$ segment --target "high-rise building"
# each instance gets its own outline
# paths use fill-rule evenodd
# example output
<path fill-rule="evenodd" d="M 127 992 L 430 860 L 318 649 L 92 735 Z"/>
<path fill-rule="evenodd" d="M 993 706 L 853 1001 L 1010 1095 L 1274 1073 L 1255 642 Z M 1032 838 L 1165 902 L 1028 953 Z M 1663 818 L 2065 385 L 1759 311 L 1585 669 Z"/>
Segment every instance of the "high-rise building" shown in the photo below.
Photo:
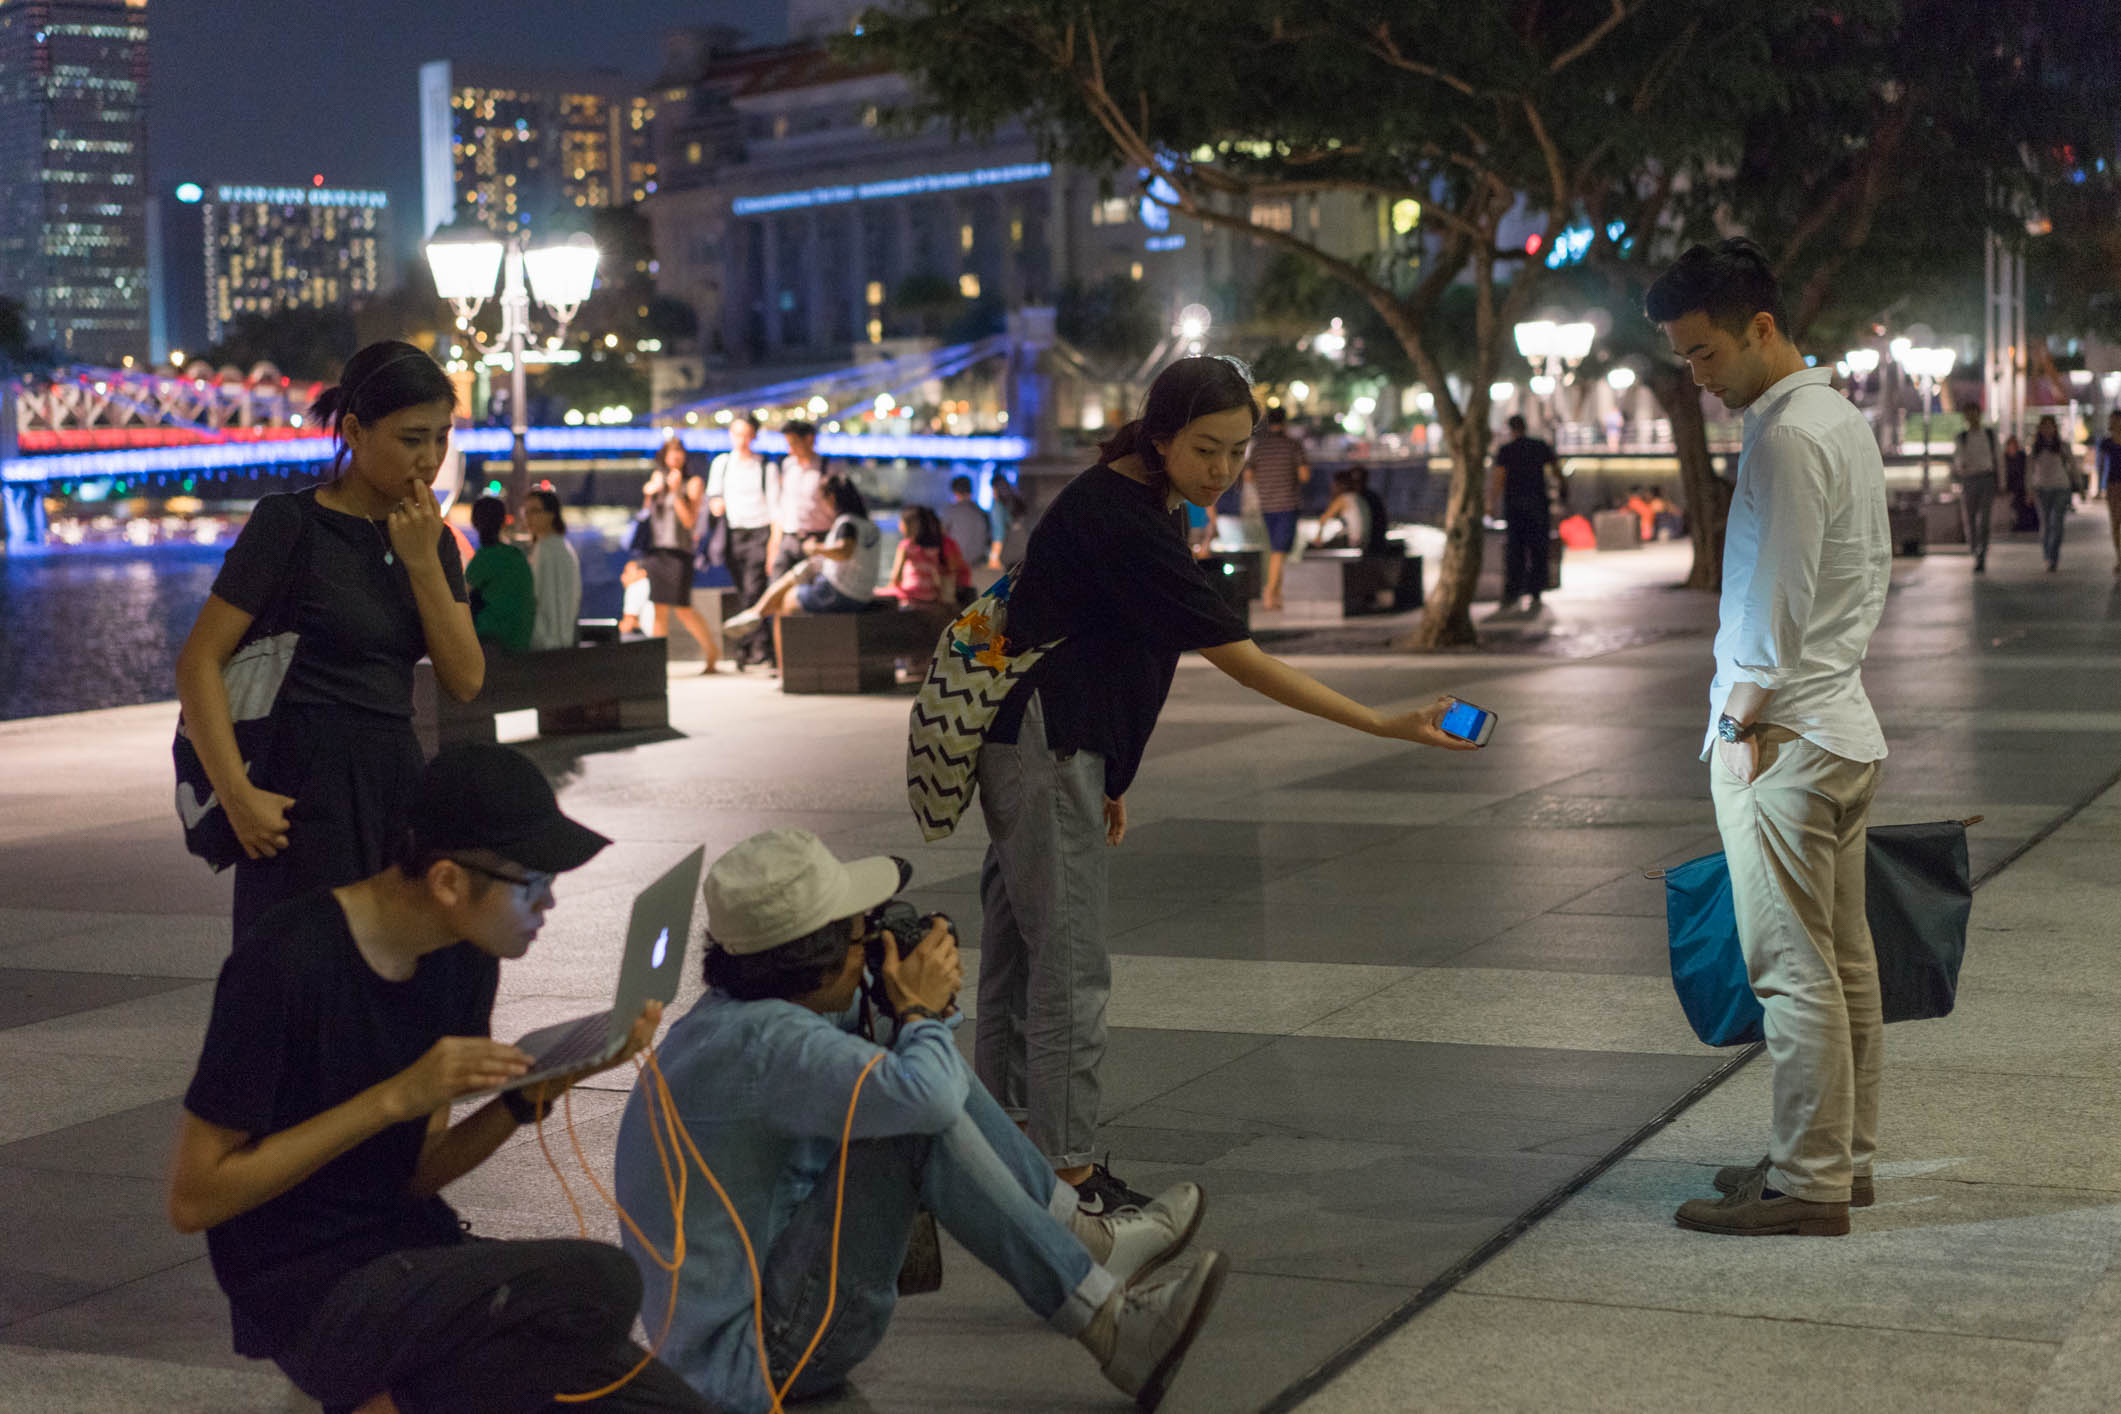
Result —
<path fill-rule="evenodd" d="M 656 169 L 650 140 L 655 100 L 632 80 L 615 73 L 567 74 L 442 61 L 424 63 L 420 75 L 424 231 L 429 233 L 456 215 L 469 215 L 502 234 L 526 228 L 554 212 L 628 205 L 656 191 Z"/>
<path fill-rule="evenodd" d="M 201 207 L 208 341 L 219 342 L 227 325 L 240 315 L 293 307 L 327 308 L 352 304 L 382 288 L 388 281 L 390 256 L 389 205 L 385 191 L 326 187 L 219 184 L 203 188 L 187 183 L 178 189 L 178 200 L 195 199 Z"/>
<path fill-rule="evenodd" d="M 0 293 L 23 301 L 33 337 L 76 361 L 113 365 L 148 357 L 150 338 L 146 168 L 147 0 L 0 0 Z"/>

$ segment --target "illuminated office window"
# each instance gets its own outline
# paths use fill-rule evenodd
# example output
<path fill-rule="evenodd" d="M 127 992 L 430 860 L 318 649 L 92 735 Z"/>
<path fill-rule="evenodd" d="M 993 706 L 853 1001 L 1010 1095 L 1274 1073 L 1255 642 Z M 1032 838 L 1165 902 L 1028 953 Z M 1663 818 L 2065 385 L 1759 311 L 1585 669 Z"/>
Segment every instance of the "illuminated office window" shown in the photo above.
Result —
<path fill-rule="evenodd" d="M 880 306 L 884 301 L 885 294 L 883 282 L 879 281 L 869 281 L 866 287 L 866 303 L 872 307 Z"/>
<path fill-rule="evenodd" d="M 959 277 L 959 289 L 962 296 L 968 299 L 976 299 L 980 296 L 981 288 L 979 277 L 973 273 L 965 273 Z"/>
<path fill-rule="evenodd" d="M 959 238 L 961 251 L 969 253 L 974 247 L 974 227 L 969 222 L 960 226 Z"/>

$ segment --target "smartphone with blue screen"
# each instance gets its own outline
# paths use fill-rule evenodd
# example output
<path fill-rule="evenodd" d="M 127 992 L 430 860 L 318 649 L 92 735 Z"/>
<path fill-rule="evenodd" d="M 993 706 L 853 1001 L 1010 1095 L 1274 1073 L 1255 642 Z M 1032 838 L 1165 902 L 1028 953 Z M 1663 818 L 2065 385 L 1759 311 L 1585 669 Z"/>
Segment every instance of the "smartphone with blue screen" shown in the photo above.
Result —
<path fill-rule="evenodd" d="M 1446 734 L 1479 746 L 1486 746 L 1498 721 L 1497 714 L 1463 701 L 1455 701 L 1446 712 L 1439 725 Z"/>

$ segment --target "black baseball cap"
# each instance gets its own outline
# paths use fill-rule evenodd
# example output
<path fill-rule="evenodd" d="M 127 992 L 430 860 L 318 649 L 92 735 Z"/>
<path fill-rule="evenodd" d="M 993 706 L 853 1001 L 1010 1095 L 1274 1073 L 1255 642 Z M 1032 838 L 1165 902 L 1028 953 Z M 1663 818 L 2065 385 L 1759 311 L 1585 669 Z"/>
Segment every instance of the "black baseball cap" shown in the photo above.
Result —
<path fill-rule="evenodd" d="M 423 855 L 465 849 L 484 849 L 539 873 L 558 873 L 581 866 L 611 841 L 561 813 L 553 790 L 538 767 L 521 753 L 500 745 L 473 744 L 444 748 L 425 768 L 410 819 L 415 850 Z"/>

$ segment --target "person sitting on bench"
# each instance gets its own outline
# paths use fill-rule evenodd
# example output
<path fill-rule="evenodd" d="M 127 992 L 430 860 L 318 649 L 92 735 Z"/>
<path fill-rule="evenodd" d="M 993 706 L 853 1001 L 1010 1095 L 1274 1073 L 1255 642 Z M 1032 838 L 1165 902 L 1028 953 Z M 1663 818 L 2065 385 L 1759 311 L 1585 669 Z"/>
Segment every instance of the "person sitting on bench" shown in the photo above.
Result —
<path fill-rule="evenodd" d="M 295 897 L 265 914 L 223 966 L 198 1067 L 185 1097 L 169 1185 L 168 1214 L 180 1232 L 205 1232 L 213 1270 L 230 1303 L 237 1353 L 272 1359 L 303 1393 L 338 1412 L 387 1396 L 402 1414 L 475 1410 L 498 1414 L 546 1410 L 557 1395 L 621 1386 L 594 1407 L 617 1411 L 706 1411 L 713 1407 L 629 1339 L 642 1288 L 632 1264 L 618 1248 L 586 1240 L 500 1241 L 473 1238 L 438 1192 L 482 1163 L 522 1124 L 536 1120 L 581 1073 L 506 1092 L 452 1124 L 451 1104 L 527 1074 L 530 1056 L 488 1037 L 500 961 L 525 954 L 553 903 L 553 876 L 585 863 L 609 841 L 561 813 L 551 788 L 531 760 L 503 746 L 475 745 L 446 749 L 425 768 L 400 861 L 356 883 Z M 651 1001 L 636 1021 L 621 1061 L 652 1040 L 662 1008 Z"/>
<path fill-rule="evenodd" d="M 804 560 L 770 584 L 755 605 L 724 622 L 724 635 L 741 635 L 773 616 L 802 612 L 814 614 L 859 611 L 871 608 L 876 596 L 881 560 L 881 532 L 869 518 L 865 502 L 850 478 L 835 477 L 825 485 L 838 515 L 825 537 L 804 540 Z"/>

